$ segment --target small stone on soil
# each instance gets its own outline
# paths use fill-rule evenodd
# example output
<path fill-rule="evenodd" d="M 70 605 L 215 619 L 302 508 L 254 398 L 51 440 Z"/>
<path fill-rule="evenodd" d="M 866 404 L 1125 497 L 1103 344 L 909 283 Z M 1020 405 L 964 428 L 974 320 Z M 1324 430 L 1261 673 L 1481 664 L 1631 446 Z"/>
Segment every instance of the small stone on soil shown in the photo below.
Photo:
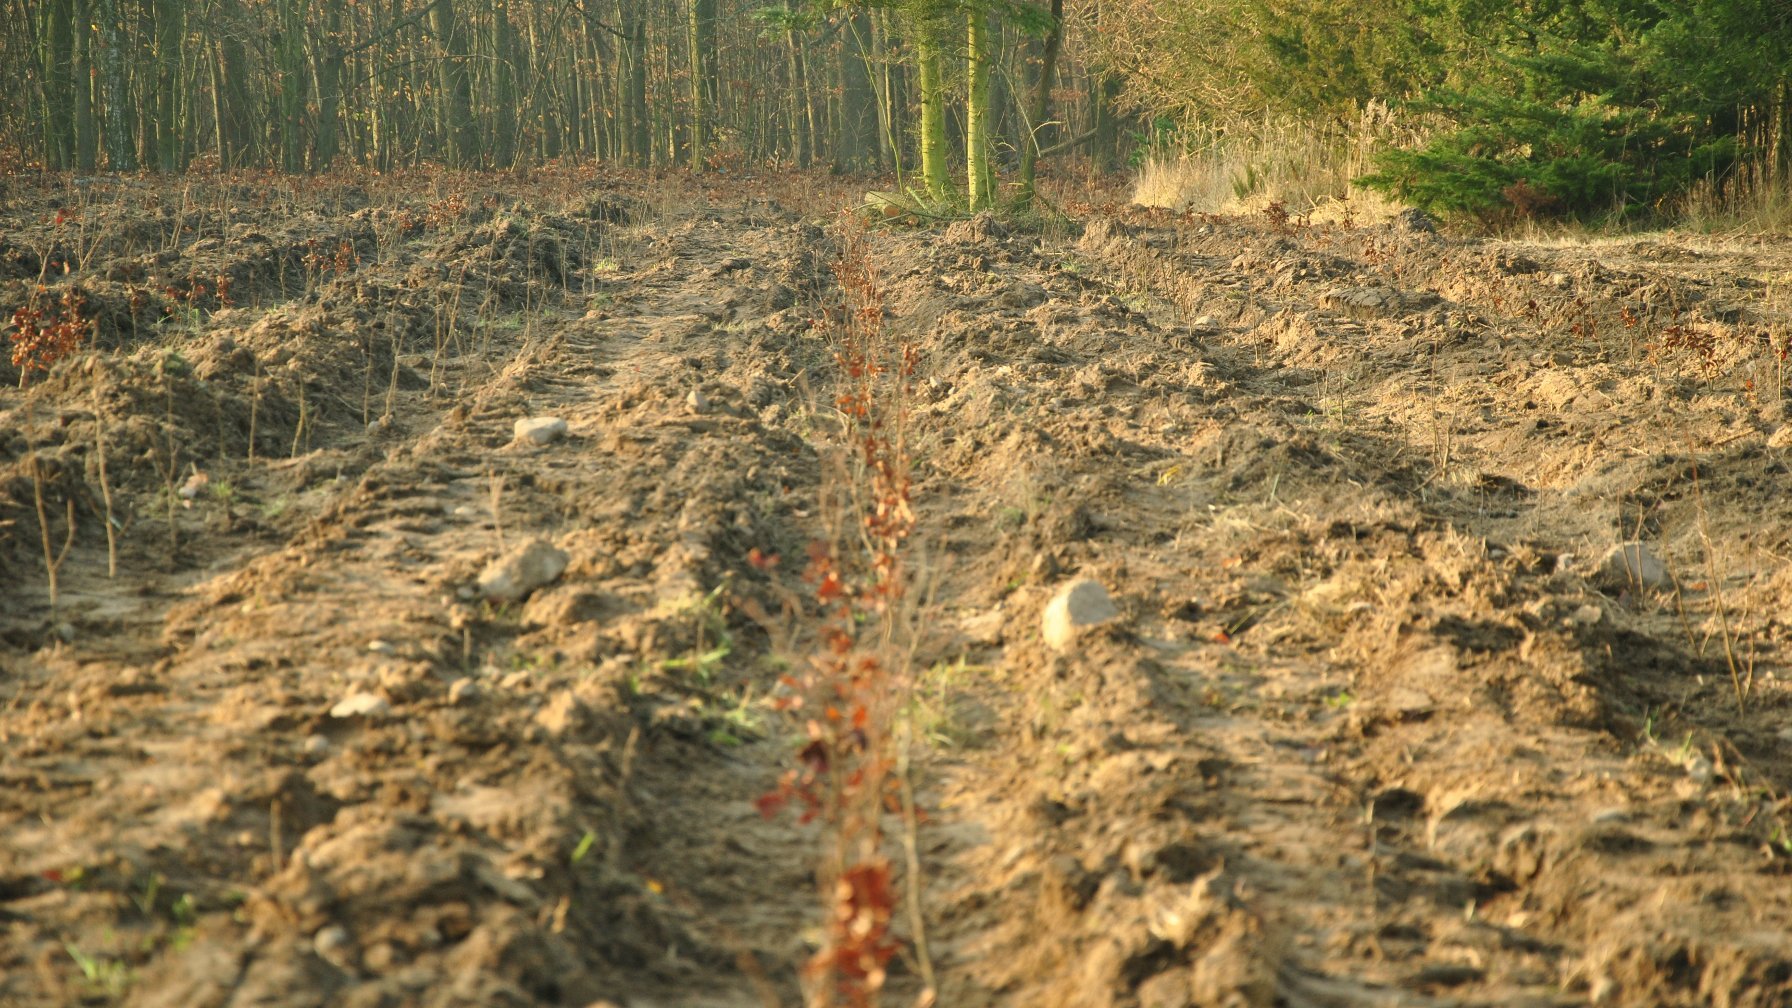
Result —
<path fill-rule="evenodd" d="M 1389 287 L 1365 287 L 1339 288 L 1321 294 L 1318 300 L 1320 307 L 1355 318 L 1363 319 L 1383 317 L 1399 310 L 1402 306 L 1402 300 L 1398 292 Z"/>
<path fill-rule="evenodd" d="M 1435 233 L 1436 225 L 1432 218 L 1422 210 L 1414 208 L 1402 211 L 1394 217 L 1394 224 L 1397 230 L 1418 233 Z"/>
<path fill-rule="evenodd" d="M 996 645 L 1001 643 L 1003 632 L 1003 614 L 999 608 L 966 616 L 961 622 L 961 628 L 966 637 L 973 643 L 988 645 Z"/>
<path fill-rule="evenodd" d="M 391 708 L 389 701 L 377 694 L 366 692 L 360 692 L 349 695 L 332 707 L 330 713 L 332 717 L 340 719 L 361 716 L 377 716 L 389 712 Z"/>
<path fill-rule="evenodd" d="M 558 737 L 576 733 L 584 728 L 589 720 L 589 713 L 571 692 L 563 690 L 555 695 L 542 710 L 536 714 L 536 722 L 552 736 Z"/>
<path fill-rule="evenodd" d="M 1078 579 L 1060 589 L 1045 608 L 1042 617 L 1042 632 L 1045 640 L 1053 648 L 1062 651 L 1068 649 L 1085 630 L 1116 620 L 1120 615 L 1106 588 L 1098 582 L 1090 579 Z"/>
<path fill-rule="evenodd" d="M 313 946 L 318 956 L 333 965 L 346 971 L 353 971 L 353 941 L 347 930 L 339 925 L 330 925 L 321 929 L 314 935 Z"/>
<path fill-rule="evenodd" d="M 303 744 L 303 751 L 307 756 L 316 757 L 321 757 L 329 751 L 330 745 L 328 738 L 320 734 L 314 734 L 307 737 Z"/>
<path fill-rule="evenodd" d="M 1633 541 L 1616 545 L 1609 550 L 1598 566 L 1595 577 L 1604 586 L 1614 590 L 1642 588 L 1656 590 L 1671 588 L 1673 579 L 1665 564 L 1646 542 Z"/>
<path fill-rule="evenodd" d="M 462 677 L 455 680 L 450 685 L 447 696 L 450 704 L 458 706 L 472 701 L 478 698 L 481 692 L 479 684 L 471 678 Z"/>
<path fill-rule="evenodd" d="M 1710 785 L 1715 778 L 1715 768 L 1713 762 L 1702 754 L 1695 754 L 1686 764 L 1686 768 L 1690 781 L 1702 787 Z"/>
<path fill-rule="evenodd" d="M 710 405 L 710 399 L 701 389 L 691 389 L 685 400 L 686 404 L 693 413 L 702 413 L 707 411 Z"/>
<path fill-rule="evenodd" d="M 569 556 L 545 540 L 537 539 L 516 548 L 488 565 L 478 578 L 477 585 L 479 593 L 488 599 L 503 602 L 518 601 L 536 589 L 557 579 L 569 564 Z"/>
<path fill-rule="evenodd" d="M 517 444 L 545 445 L 553 442 L 566 434 L 568 430 L 567 422 L 562 418 L 554 417 L 536 417 L 517 420 L 514 425 L 514 439 Z"/>
<path fill-rule="evenodd" d="M 1431 696 L 1421 690 L 1405 687 L 1396 687 L 1388 693 L 1384 706 L 1388 713 L 1396 719 L 1406 721 L 1424 719 L 1434 712 L 1436 706 Z"/>

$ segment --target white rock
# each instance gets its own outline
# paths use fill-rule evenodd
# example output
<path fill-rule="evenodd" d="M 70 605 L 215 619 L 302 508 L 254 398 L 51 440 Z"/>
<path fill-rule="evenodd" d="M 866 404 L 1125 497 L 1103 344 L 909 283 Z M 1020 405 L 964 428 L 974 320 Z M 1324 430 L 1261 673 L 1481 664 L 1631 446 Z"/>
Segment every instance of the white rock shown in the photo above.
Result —
<path fill-rule="evenodd" d="M 367 648 L 368 652 L 389 656 L 395 653 L 396 649 L 393 644 L 382 639 L 374 639 L 368 643 Z"/>
<path fill-rule="evenodd" d="M 1084 631 L 1120 618 L 1120 613 L 1105 587 L 1092 579 L 1080 579 L 1066 585 L 1058 591 L 1044 609 L 1042 616 L 1042 633 L 1046 642 L 1055 649 L 1062 651 L 1072 646 Z"/>
<path fill-rule="evenodd" d="M 695 413 L 702 413 L 708 410 L 710 403 L 709 397 L 700 389 L 692 389 L 687 396 L 685 401 L 687 406 Z"/>
<path fill-rule="evenodd" d="M 478 578 L 477 589 L 483 597 L 496 601 L 507 602 L 520 600 L 536 589 L 557 579 L 569 564 L 569 556 L 545 540 L 536 539 L 516 548 L 489 564 Z"/>
<path fill-rule="evenodd" d="M 462 705 L 475 699 L 480 695 L 481 689 L 478 683 L 471 678 L 461 677 L 453 681 L 449 688 L 447 696 L 449 703 L 453 705 Z"/>
<path fill-rule="evenodd" d="M 389 712 L 391 708 L 390 703 L 382 696 L 368 692 L 359 692 L 350 695 L 336 704 L 330 711 L 332 717 L 341 719 L 362 716 L 376 716 Z"/>
<path fill-rule="evenodd" d="M 565 435 L 568 430 L 567 422 L 563 418 L 553 417 L 537 417 L 516 420 L 514 427 L 514 441 L 519 444 L 546 445 Z"/>
<path fill-rule="evenodd" d="M 1436 703 L 1427 692 L 1408 687 L 1395 687 L 1388 692 L 1383 705 L 1388 713 L 1398 720 L 1419 720 L 1429 716 L 1436 710 Z"/>
<path fill-rule="evenodd" d="M 1002 642 L 1004 618 L 1001 608 L 997 608 L 961 618 L 960 626 L 966 637 L 975 644 L 995 645 Z"/>
<path fill-rule="evenodd" d="M 1716 776 L 1715 766 L 1711 760 L 1702 754 L 1695 754 L 1685 765 L 1688 776 L 1694 783 L 1702 787 L 1711 784 Z"/>
<path fill-rule="evenodd" d="M 347 971 L 354 971 L 354 950 L 352 938 L 346 929 L 339 925 L 330 925 L 321 929 L 314 935 L 313 946 L 319 957 L 337 968 Z"/>
<path fill-rule="evenodd" d="M 1566 409 L 1585 391 L 1580 382 L 1568 373 L 1558 370 L 1547 370 L 1538 374 L 1533 385 L 1533 395 L 1536 400 L 1558 410 Z"/>
<path fill-rule="evenodd" d="M 305 739 L 303 745 L 303 751 L 307 756 L 320 757 L 328 753 L 330 746 L 328 738 L 320 734 L 312 734 Z"/>
<path fill-rule="evenodd" d="M 549 734 L 556 737 L 576 734 L 585 728 L 589 720 L 589 712 L 569 690 L 561 690 L 535 715 L 535 722 Z"/>
<path fill-rule="evenodd" d="M 1667 589 L 1673 586 L 1673 579 L 1666 566 L 1646 542 L 1633 541 L 1614 545 L 1600 562 L 1595 575 L 1600 583 L 1614 590 L 1634 589 L 1638 587 L 1655 590 Z"/>
<path fill-rule="evenodd" d="M 1577 624 L 1590 626 L 1601 622 L 1605 612 L 1598 604 L 1588 603 L 1577 608 L 1573 613 L 1572 621 Z"/>
<path fill-rule="evenodd" d="M 1392 313 L 1401 307 L 1402 300 L 1400 294 L 1392 288 L 1370 286 L 1362 287 L 1338 288 L 1322 293 L 1318 300 L 1321 308 L 1361 319 L 1376 318 Z"/>

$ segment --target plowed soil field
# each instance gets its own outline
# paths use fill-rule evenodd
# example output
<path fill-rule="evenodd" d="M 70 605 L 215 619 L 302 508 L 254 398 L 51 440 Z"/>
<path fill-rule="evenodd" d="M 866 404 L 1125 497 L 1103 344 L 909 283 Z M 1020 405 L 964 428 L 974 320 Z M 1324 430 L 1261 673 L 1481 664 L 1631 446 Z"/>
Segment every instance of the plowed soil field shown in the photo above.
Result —
<path fill-rule="evenodd" d="M 822 182 L 571 174 L 395 180 L 6 180 L 0 215 L 0 306 L 78 320 L 79 346 L 42 370 L 0 372 L 0 1005 L 743 1006 L 802 1003 L 804 964 L 819 943 L 821 826 L 758 807 L 800 757 L 802 721 L 777 709 L 785 675 L 805 661 L 805 551 L 839 537 L 842 365 L 829 327 L 843 300 L 834 265 L 851 246 L 875 272 L 885 338 L 910 352 L 904 439 L 912 469 L 904 738 L 918 814 L 889 822 L 901 890 L 920 892 L 919 915 L 900 910 L 886 1003 L 974 1006 L 1780 1006 L 1792 1004 L 1791 434 L 1784 377 L 1792 313 L 1792 242 L 1663 234 L 1582 243 L 1458 238 L 1420 231 L 1065 204 L 1073 219 L 1030 230 L 990 218 L 866 229 L 837 213 L 857 195 Z M 1100 582 L 1118 613 L 1058 647 L 1041 633 L 1047 601 L 1077 578 Z"/>

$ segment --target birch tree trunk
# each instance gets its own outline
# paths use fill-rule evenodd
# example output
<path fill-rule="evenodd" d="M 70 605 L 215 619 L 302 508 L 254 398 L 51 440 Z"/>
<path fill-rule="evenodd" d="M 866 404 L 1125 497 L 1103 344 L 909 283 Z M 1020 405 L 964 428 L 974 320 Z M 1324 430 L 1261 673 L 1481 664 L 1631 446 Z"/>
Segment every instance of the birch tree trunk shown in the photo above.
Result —
<path fill-rule="evenodd" d="M 96 169 L 98 157 L 98 138 L 94 112 L 93 87 L 93 15 L 90 0 L 77 0 L 74 7 L 75 23 L 72 58 L 74 157 L 76 170 L 89 173 Z"/>
<path fill-rule="evenodd" d="M 101 45 L 97 60 L 103 98 L 104 139 L 109 169 L 116 172 L 132 172 L 138 168 L 130 125 L 130 109 L 126 93 L 125 72 L 126 55 L 117 0 L 97 0 L 96 12 Z"/>

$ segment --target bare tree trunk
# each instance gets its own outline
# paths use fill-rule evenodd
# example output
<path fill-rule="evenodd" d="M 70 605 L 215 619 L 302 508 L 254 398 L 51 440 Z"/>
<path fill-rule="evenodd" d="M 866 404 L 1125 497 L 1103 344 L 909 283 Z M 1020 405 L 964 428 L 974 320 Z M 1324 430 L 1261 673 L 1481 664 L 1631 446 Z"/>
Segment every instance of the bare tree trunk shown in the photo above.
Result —
<path fill-rule="evenodd" d="M 181 156 L 183 146 L 179 120 L 181 105 L 181 53 L 185 32 L 185 0 L 156 0 L 154 10 L 156 36 L 155 49 L 155 71 L 157 166 L 163 173 L 176 173 L 184 167 Z"/>
<path fill-rule="evenodd" d="M 947 146 L 944 95 L 941 60 L 938 44 L 929 37 L 927 26 L 918 26 L 915 36 L 917 75 L 919 94 L 920 118 L 919 152 L 924 183 L 931 198 L 941 201 L 950 199 L 951 181 L 947 161 Z"/>
<path fill-rule="evenodd" d="M 840 108 L 841 120 L 833 159 L 836 170 L 858 170 L 866 167 L 873 151 L 881 145 L 874 137 L 885 127 L 882 92 L 876 85 L 872 56 L 868 49 L 874 38 L 869 14 L 861 12 L 852 15 L 846 29 L 840 64 Z"/>
<path fill-rule="evenodd" d="M 221 66 L 222 58 L 218 45 L 207 45 L 205 52 L 210 85 L 214 139 L 219 170 L 227 169 L 230 165 L 231 143 L 227 131 Z"/>
<path fill-rule="evenodd" d="M 96 12 L 101 43 L 98 59 L 98 67 L 103 97 L 104 137 L 108 166 L 113 172 L 134 172 L 138 168 L 129 116 L 130 111 L 125 82 L 126 56 L 122 34 L 117 0 L 97 0 Z"/>
<path fill-rule="evenodd" d="M 889 39 L 885 29 L 883 11 L 870 11 L 865 20 L 868 33 L 867 57 L 871 84 L 875 92 L 878 163 L 880 168 L 895 168 L 898 158 L 897 130 L 894 120 L 894 100 L 891 70 L 888 59 Z"/>
<path fill-rule="evenodd" d="M 464 23 L 456 17 L 453 0 L 435 0 L 430 16 L 431 27 L 446 56 L 440 63 L 439 81 L 442 92 L 445 131 L 452 151 L 452 163 L 457 167 L 474 167 L 479 161 L 477 136 L 472 111 L 471 89 L 467 64 L 470 46 Z"/>
<path fill-rule="evenodd" d="M 643 167 L 651 162 L 652 131 L 647 109 L 647 40 L 645 12 L 641 10 L 638 0 L 620 0 L 625 65 L 621 77 L 621 99 L 628 161 Z"/>
<path fill-rule="evenodd" d="M 692 169 L 702 171 L 707 153 L 719 90 L 719 74 L 715 38 L 716 0 L 689 0 L 689 47 L 690 71 L 689 96 L 691 111 L 689 163 Z"/>
<path fill-rule="evenodd" d="M 74 0 L 51 0 L 47 13 L 49 17 L 46 60 L 46 162 L 54 168 L 65 169 L 74 165 L 75 147 L 73 112 L 75 103 L 74 56 Z"/>
<path fill-rule="evenodd" d="M 791 131 L 793 152 L 798 167 L 809 167 L 812 158 L 814 130 L 813 115 L 800 35 L 795 30 L 786 30 L 788 72 L 790 84 Z"/>
<path fill-rule="evenodd" d="M 324 36 L 318 43 L 316 78 L 318 113 L 312 168 L 317 171 L 327 171 L 339 154 L 341 93 L 344 64 L 343 0 L 324 0 L 322 6 L 324 21 Z"/>
<path fill-rule="evenodd" d="M 1045 41 L 1041 67 L 1027 119 L 1023 126 L 1027 133 L 1022 142 L 1018 201 L 1023 204 L 1031 202 L 1035 192 L 1037 163 L 1039 158 L 1041 135 L 1051 114 L 1051 94 L 1063 38 L 1063 0 L 1051 0 L 1051 29 Z"/>
<path fill-rule="evenodd" d="M 76 0 L 74 11 L 75 21 L 72 59 L 74 155 L 74 166 L 81 172 L 94 172 L 98 158 L 98 140 L 93 103 L 93 16 L 89 0 Z"/>
<path fill-rule="evenodd" d="M 520 122 L 516 83 L 517 48 L 514 28 L 507 5 L 496 5 L 492 8 L 495 63 L 493 69 L 494 159 L 495 167 L 508 168 L 516 164 Z"/>
<path fill-rule="evenodd" d="M 995 179 L 991 162 L 990 113 L 990 89 L 993 64 L 993 41 L 989 13 L 974 7 L 967 13 L 966 50 L 967 55 L 968 89 L 966 107 L 966 130 L 967 198 L 971 211 L 987 209 L 994 203 Z"/>
<path fill-rule="evenodd" d="M 303 121 L 306 94 L 304 56 L 304 0 L 280 0 L 280 31 L 278 42 L 279 78 L 278 82 L 281 154 L 281 168 L 288 173 L 299 173 L 304 170 Z"/>

